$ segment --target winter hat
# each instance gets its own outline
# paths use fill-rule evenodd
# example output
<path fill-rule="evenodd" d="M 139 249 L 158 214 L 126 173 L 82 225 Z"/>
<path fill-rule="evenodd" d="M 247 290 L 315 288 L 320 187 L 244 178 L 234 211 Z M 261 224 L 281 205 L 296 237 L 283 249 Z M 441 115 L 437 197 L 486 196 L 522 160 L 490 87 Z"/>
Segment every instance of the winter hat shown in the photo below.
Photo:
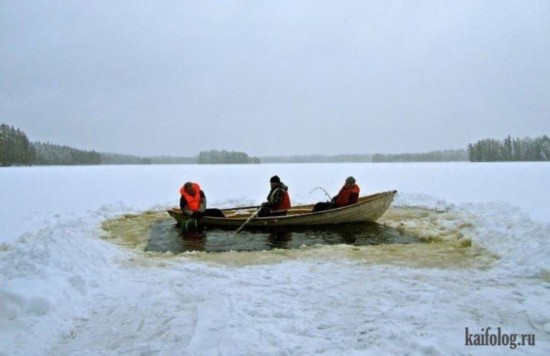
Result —
<path fill-rule="evenodd" d="M 273 183 L 281 183 L 281 182 L 280 178 L 276 175 L 272 177 L 271 176 L 270 182 Z"/>
<path fill-rule="evenodd" d="M 355 178 L 351 176 L 347 178 L 345 182 L 347 183 L 345 184 L 355 184 L 356 182 Z"/>

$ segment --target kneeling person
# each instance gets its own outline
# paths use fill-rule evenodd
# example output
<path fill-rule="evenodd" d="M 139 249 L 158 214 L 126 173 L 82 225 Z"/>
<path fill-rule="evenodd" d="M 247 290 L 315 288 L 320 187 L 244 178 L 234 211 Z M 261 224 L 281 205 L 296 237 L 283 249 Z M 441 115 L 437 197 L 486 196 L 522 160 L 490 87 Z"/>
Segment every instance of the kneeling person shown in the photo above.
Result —
<path fill-rule="evenodd" d="M 187 182 L 180 188 L 180 208 L 183 214 L 192 219 L 199 219 L 205 216 L 222 217 L 225 215 L 218 209 L 206 209 L 207 202 L 205 194 L 197 183 Z"/>

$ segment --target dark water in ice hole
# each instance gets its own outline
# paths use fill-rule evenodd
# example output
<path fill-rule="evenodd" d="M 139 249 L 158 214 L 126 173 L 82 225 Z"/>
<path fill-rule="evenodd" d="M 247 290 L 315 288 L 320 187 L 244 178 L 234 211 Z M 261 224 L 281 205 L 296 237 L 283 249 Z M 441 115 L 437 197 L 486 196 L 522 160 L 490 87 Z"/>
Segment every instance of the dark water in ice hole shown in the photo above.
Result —
<path fill-rule="evenodd" d="M 304 245 L 309 246 L 320 244 L 326 245 L 341 244 L 356 245 L 402 244 L 417 243 L 421 242 L 418 238 L 404 235 L 394 229 L 376 223 L 352 224 L 320 228 L 303 228 L 281 229 L 270 231 L 262 231 L 244 230 L 235 235 L 234 230 L 211 229 L 200 232 L 184 232 L 171 220 L 164 220 L 156 223 L 152 226 L 149 242 L 145 250 L 150 251 L 180 253 L 190 251 L 219 252 L 232 251 L 258 251 L 276 249 L 295 249 Z"/>

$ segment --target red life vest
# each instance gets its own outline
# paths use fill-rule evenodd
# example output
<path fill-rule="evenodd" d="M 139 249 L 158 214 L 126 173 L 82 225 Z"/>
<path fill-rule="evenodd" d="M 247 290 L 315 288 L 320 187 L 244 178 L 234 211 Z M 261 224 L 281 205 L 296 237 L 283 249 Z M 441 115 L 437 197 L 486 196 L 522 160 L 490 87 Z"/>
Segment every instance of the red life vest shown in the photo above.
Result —
<path fill-rule="evenodd" d="M 291 206 L 290 197 L 288 191 L 282 188 L 276 188 L 283 190 L 283 195 L 278 205 L 271 208 L 272 211 L 288 210 Z"/>
<path fill-rule="evenodd" d="M 339 207 L 350 205 L 356 202 L 350 202 L 350 195 L 355 194 L 359 195 L 360 189 L 355 183 L 353 186 L 349 187 L 345 185 L 342 187 L 336 199 L 336 205 Z"/>
<path fill-rule="evenodd" d="M 201 198 L 200 194 L 201 190 L 199 185 L 196 183 L 192 183 L 195 192 L 194 195 L 190 195 L 185 189 L 183 185 L 180 189 L 180 193 L 185 199 L 187 203 L 187 209 L 188 207 L 191 211 L 195 212 L 199 211 L 200 207 Z"/>

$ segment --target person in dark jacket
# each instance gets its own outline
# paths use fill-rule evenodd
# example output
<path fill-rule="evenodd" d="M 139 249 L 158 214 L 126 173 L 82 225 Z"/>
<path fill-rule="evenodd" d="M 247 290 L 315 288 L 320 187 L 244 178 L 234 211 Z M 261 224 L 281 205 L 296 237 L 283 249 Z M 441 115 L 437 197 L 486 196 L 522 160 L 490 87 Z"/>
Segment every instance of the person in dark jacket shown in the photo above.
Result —
<path fill-rule="evenodd" d="M 341 207 L 357 203 L 359 196 L 360 189 L 356 182 L 354 177 L 351 176 L 346 179 L 345 183 L 337 195 L 332 198 L 330 202 L 322 202 L 315 204 L 315 205 L 312 211 L 314 212 L 327 210 Z"/>
<path fill-rule="evenodd" d="M 275 175 L 270 180 L 270 191 L 267 197 L 267 202 L 262 203 L 260 210 L 258 214 L 259 217 L 276 216 L 281 216 L 286 215 L 287 211 L 291 206 L 290 197 L 288 191 L 288 187 L 283 183 L 281 181 L 279 177 Z"/>

